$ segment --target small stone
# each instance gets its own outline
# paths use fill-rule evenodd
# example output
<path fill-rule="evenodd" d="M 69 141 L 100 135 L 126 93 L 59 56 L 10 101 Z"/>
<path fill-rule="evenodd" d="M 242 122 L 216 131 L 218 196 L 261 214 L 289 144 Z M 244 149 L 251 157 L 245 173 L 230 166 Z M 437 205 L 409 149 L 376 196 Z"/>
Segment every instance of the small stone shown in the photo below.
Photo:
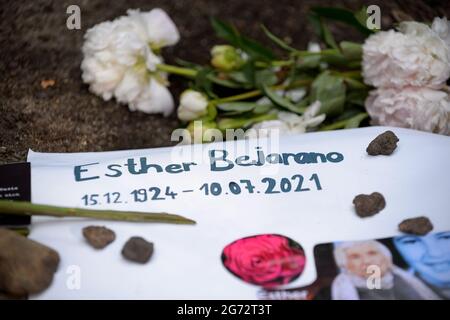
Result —
<path fill-rule="evenodd" d="M 38 293 L 46 289 L 51 283 L 60 261 L 59 255 L 55 250 L 22 236 L 17 233 L 4 228 L 0 228 L 0 292 L 13 296 L 25 296 Z"/>
<path fill-rule="evenodd" d="M 116 237 L 114 231 L 102 226 L 89 226 L 84 228 L 83 229 L 83 235 L 89 244 L 93 247 L 97 249 L 102 249 L 114 241 Z"/>
<path fill-rule="evenodd" d="M 405 233 L 422 236 L 427 234 L 428 233 L 432 230 L 433 230 L 433 226 L 431 222 L 427 217 L 421 216 L 422 217 L 418 217 L 404 220 L 398 226 L 400 231 Z"/>
<path fill-rule="evenodd" d="M 140 237 L 131 237 L 124 246 L 122 250 L 122 254 L 126 259 L 143 264 L 149 261 L 154 251 L 153 247 L 153 243 L 149 242 L 144 239 Z"/>
<path fill-rule="evenodd" d="M 373 156 L 380 155 L 391 155 L 396 148 L 398 143 L 399 139 L 392 131 L 387 131 L 377 136 L 373 141 L 371 141 L 366 150 L 368 154 Z"/>
<path fill-rule="evenodd" d="M 42 88 L 42 89 L 46 89 L 55 85 L 56 83 L 57 82 L 53 79 L 43 79 L 45 80 L 41 80 L 40 84 Z"/>
<path fill-rule="evenodd" d="M 355 210 L 359 217 L 367 217 L 372 216 L 376 214 L 385 208 L 386 203 L 384 198 L 382 194 L 377 192 L 373 192 L 372 194 L 368 195 L 362 194 L 358 195 L 354 198 L 353 203 L 355 206 Z"/>

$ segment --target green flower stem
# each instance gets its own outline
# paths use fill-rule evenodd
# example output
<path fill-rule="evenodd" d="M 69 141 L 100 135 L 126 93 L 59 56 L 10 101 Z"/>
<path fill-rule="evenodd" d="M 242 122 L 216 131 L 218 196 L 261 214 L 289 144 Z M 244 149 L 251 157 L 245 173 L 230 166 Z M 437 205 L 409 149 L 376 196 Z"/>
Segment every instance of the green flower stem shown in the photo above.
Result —
<path fill-rule="evenodd" d="M 346 125 L 349 119 L 345 119 L 347 120 L 342 120 L 328 125 L 324 126 L 319 129 L 319 131 L 327 131 L 332 130 L 345 128 Z"/>
<path fill-rule="evenodd" d="M 279 67 L 290 66 L 296 62 L 293 60 L 279 60 L 277 61 L 266 62 L 262 61 L 256 61 L 255 64 L 256 67 L 266 68 L 270 66 L 275 67 Z"/>
<path fill-rule="evenodd" d="M 172 74 L 174 74 L 187 77 L 189 78 L 193 78 L 197 75 L 197 71 L 193 69 L 181 67 L 165 64 L 158 64 L 157 67 L 158 70 Z"/>
<path fill-rule="evenodd" d="M 257 97 L 261 95 L 263 95 L 262 94 L 261 90 L 253 90 L 248 92 L 223 98 L 216 99 L 211 101 L 211 102 L 216 104 L 221 103 L 237 101 L 244 100 L 251 98 Z"/>
<path fill-rule="evenodd" d="M 345 78 L 360 79 L 362 78 L 361 71 L 362 70 L 356 70 L 352 71 L 346 71 L 344 72 L 332 71 L 332 74 L 336 74 L 337 75 Z"/>
<path fill-rule="evenodd" d="M 222 98 L 220 98 L 210 101 L 215 104 L 231 102 L 244 100 L 256 97 L 263 95 L 263 92 L 260 90 L 254 90 L 240 94 Z M 277 90 L 290 89 L 307 86 L 313 81 L 310 79 L 302 79 L 304 80 L 299 80 L 289 85 L 278 85 L 270 87 L 271 90 Z"/>
<path fill-rule="evenodd" d="M 291 89 L 303 87 L 309 86 L 313 81 L 315 79 L 300 79 L 288 85 L 281 86 L 279 89 Z M 275 90 L 277 90 L 278 88 L 275 87 Z"/>
<path fill-rule="evenodd" d="M 361 118 L 358 120 L 360 121 L 367 117 L 369 115 L 366 113 L 361 113 L 357 115 L 348 119 L 343 120 L 335 122 L 331 124 L 324 126 L 319 129 L 319 131 L 327 131 L 331 130 L 340 129 L 346 128 L 347 124 L 351 121 L 354 121 L 357 117 Z"/>
<path fill-rule="evenodd" d="M 181 67 L 165 64 L 157 64 L 157 70 L 162 71 L 169 73 L 187 77 L 189 78 L 193 78 L 197 75 L 197 71 L 193 69 Z M 232 96 L 217 99 L 210 101 L 214 104 L 244 100 L 256 97 L 263 95 L 263 92 L 260 90 L 253 90 L 248 92 Z M 299 80 L 292 84 L 288 85 L 279 85 L 271 87 L 272 90 L 280 90 L 289 88 L 290 89 L 298 87 L 302 87 L 310 84 L 313 81 L 310 79 L 305 79 L 303 80 Z M 275 61 L 273 62 L 279 65 L 285 64 L 288 65 L 294 62 L 290 60 L 288 61 Z"/>
<path fill-rule="evenodd" d="M 292 53 L 293 56 L 307 57 L 308 56 L 320 56 L 335 55 L 340 54 L 340 51 L 336 49 L 325 49 L 318 52 L 313 52 L 305 50 L 300 50 Z"/>
<path fill-rule="evenodd" d="M 102 220 L 137 222 L 169 223 L 176 224 L 196 224 L 195 221 L 181 216 L 165 213 L 157 213 L 141 212 L 125 211 L 103 210 L 92 210 L 77 208 L 60 207 L 47 205 L 33 204 L 31 202 L 21 201 L 0 200 L 0 211 L 2 214 L 23 215 L 29 216 L 33 215 L 42 216 L 65 217 L 75 217 L 90 218 Z"/>

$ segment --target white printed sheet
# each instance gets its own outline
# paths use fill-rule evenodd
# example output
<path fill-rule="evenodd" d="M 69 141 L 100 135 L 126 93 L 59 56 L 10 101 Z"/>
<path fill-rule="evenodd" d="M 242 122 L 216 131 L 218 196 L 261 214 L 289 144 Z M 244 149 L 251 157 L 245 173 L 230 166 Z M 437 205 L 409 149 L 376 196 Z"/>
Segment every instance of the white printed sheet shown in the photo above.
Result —
<path fill-rule="evenodd" d="M 403 219 L 423 215 L 429 217 L 434 225 L 434 232 L 450 231 L 450 137 L 397 128 L 369 127 L 365 128 L 282 137 L 279 146 L 269 145 L 267 141 L 254 142 L 246 146 L 243 141 L 207 144 L 196 147 L 195 158 L 189 157 L 191 146 L 111 152 L 59 154 L 29 152 L 28 160 L 32 165 L 32 201 L 36 203 L 97 209 L 109 209 L 174 213 L 196 220 L 196 225 L 151 224 L 101 221 L 73 218 L 58 219 L 34 217 L 30 237 L 55 249 L 60 253 L 61 263 L 50 288 L 34 298 L 47 299 L 257 299 L 263 289 L 285 290 L 307 286 L 315 282 L 317 275 L 313 249 L 317 244 L 391 237 L 400 235 L 397 226 Z M 224 263 L 225 248 L 239 239 L 274 234 L 270 241 L 293 240 L 288 249 L 296 258 L 288 271 L 281 269 L 280 276 L 270 280 L 271 274 L 256 278 L 237 270 L 238 266 Z M 154 243 L 155 251 L 149 263 L 142 265 L 127 261 L 120 254 L 123 245 L 130 236 L 141 236 Z M 374 217 L 361 219 L 355 214 L 352 201 L 357 194 L 368 194 L 375 191 L 382 193 L 386 199 L 387 207 Z M 83 238 L 81 229 L 89 225 L 104 225 L 116 232 L 117 239 L 103 250 L 92 249 Z M 389 128 L 400 138 L 398 147 L 391 156 L 368 156 L 365 150 L 371 140 Z M 215 150 L 215 164 L 211 157 L 210 150 Z M 259 270 L 271 267 L 263 264 Z"/>

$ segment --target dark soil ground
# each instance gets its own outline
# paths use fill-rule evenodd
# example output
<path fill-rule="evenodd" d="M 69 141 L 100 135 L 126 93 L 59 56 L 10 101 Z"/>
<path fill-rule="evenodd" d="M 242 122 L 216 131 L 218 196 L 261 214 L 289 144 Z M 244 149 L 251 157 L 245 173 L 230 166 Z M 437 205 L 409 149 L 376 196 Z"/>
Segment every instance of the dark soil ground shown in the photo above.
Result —
<path fill-rule="evenodd" d="M 306 17 L 309 7 L 316 5 L 338 5 L 357 10 L 362 5 L 378 4 L 381 8 L 383 28 L 390 28 L 396 21 L 395 17 L 406 14 L 417 20 L 429 21 L 435 16 L 450 15 L 450 1 L 358 1 L 240 0 L 226 1 L 188 0 L 96 1 L 52 1 L 38 0 L 8 1 L 0 0 L 0 163 L 24 161 L 28 148 L 38 151 L 57 152 L 94 151 L 150 147 L 169 145 L 170 132 L 179 125 L 175 115 L 165 118 L 161 116 L 130 112 L 126 106 L 119 105 L 114 101 L 105 102 L 100 98 L 90 93 L 81 80 L 80 64 L 82 57 L 80 49 L 85 31 L 95 24 L 125 14 L 127 8 L 140 8 L 145 11 L 155 7 L 164 8 L 178 25 L 182 38 L 178 45 L 165 51 L 165 57 L 170 62 L 176 57 L 205 64 L 209 59 L 209 48 L 218 42 L 209 25 L 209 16 L 216 16 L 234 23 L 246 34 L 268 43 L 258 25 L 262 23 L 275 33 L 285 37 L 289 36 L 295 47 L 304 48 L 308 41 L 315 38 Z M 66 9 L 72 3 L 81 7 L 82 30 L 67 30 L 66 25 Z M 357 34 L 347 26 L 336 26 L 333 30 L 339 39 L 358 39 Z M 186 84 L 180 79 L 172 78 L 172 91 L 176 98 Z M 41 86 L 41 80 L 54 79 L 55 85 L 44 90 Z"/>

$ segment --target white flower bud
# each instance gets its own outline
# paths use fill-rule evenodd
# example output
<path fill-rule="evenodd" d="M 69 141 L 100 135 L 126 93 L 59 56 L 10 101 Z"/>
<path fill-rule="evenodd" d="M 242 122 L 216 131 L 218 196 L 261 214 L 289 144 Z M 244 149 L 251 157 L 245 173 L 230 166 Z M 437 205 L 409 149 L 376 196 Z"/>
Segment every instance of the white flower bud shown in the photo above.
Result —
<path fill-rule="evenodd" d="M 202 116 L 207 114 L 208 99 L 205 95 L 197 91 L 192 90 L 188 89 L 183 92 L 180 97 L 180 104 L 178 108 L 178 118 L 183 121 L 191 121 L 199 118 Z"/>
<path fill-rule="evenodd" d="M 215 68 L 225 71 L 229 71 L 239 69 L 243 65 L 244 61 L 242 57 L 240 52 L 234 47 L 229 45 L 217 45 L 212 48 L 211 53 L 212 58 L 211 63 Z"/>

